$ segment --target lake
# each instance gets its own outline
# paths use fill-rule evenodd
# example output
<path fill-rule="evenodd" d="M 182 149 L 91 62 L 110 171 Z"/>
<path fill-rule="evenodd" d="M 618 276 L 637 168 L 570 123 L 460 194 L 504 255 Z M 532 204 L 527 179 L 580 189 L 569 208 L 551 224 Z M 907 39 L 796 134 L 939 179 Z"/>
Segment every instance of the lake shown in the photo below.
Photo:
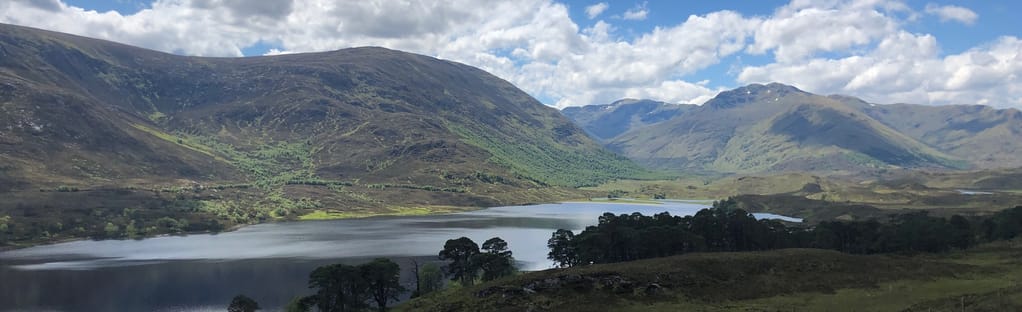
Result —
<path fill-rule="evenodd" d="M 553 266 L 546 258 L 546 242 L 554 230 L 561 228 L 578 231 L 597 222 L 597 217 L 607 211 L 616 214 L 638 212 L 648 215 L 666 211 L 674 215 L 689 215 L 709 205 L 705 203 L 671 201 L 658 205 L 618 203 L 568 203 L 499 207 L 463 213 L 407 217 L 378 217 L 359 219 L 271 223 L 248 226 L 233 232 L 161 237 L 138 240 L 78 241 L 0 252 L 0 311 L 32 310 L 73 311 L 224 311 L 232 296 L 244 294 L 258 301 L 265 311 L 277 311 L 293 297 L 308 294 L 307 275 L 318 266 L 340 262 L 356 264 L 377 257 L 389 257 L 408 269 L 412 260 L 433 261 L 446 240 L 466 236 L 480 244 L 490 237 L 498 236 L 507 241 L 522 270 L 542 270 Z M 800 220 L 769 214 L 754 214 L 759 218 L 779 218 L 791 221 Z M 411 274 L 403 273 L 402 280 L 414 289 Z"/>

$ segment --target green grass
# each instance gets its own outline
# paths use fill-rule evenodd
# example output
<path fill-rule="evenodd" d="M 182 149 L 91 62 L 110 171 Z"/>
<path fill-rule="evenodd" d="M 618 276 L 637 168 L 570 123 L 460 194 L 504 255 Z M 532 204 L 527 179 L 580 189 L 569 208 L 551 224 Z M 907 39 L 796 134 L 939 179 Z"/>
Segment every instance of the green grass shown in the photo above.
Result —
<path fill-rule="evenodd" d="M 990 244 L 968 250 L 942 254 L 922 254 L 914 256 L 883 255 L 861 256 L 811 249 L 793 249 L 762 252 L 694 254 L 621 263 L 532 272 L 496 281 L 416 299 L 398 307 L 399 311 L 516 311 L 531 308 L 542 310 L 601 311 L 814 311 L 897 311 L 909 309 L 916 311 L 949 311 L 948 307 L 956 307 L 964 299 L 966 310 L 998 311 L 1022 309 L 1022 260 L 1022 245 L 1017 241 Z M 633 291 L 608 291 L 599 281 L 587 291 L 575 286 L 541 289 L 533 294 L 509 293 L 481 296 L 480 291 L 488 289 L 509 290 L 520 289 L 538 281 L 562 280 L 567 276 L 579 276 L 605 280 L 625 280 L 637 285 Z M 666 287 L 660 294 L 648 294 L 643 291 L 651 282 Z"/>
<path fill-rule="evenodd" d="M 209 156 L 214 157 L 221 161 L 225 161 L 227 160 L 214 154 L 213 150 L 206 146 L 200 144 L 196 144 L 190 140 L 186 140 L 186 138 L 181 136 L 176 136 L 157 129 L 138 124 L 132 124 L 133 127 L 137 129 L 169 142 Z"/>
<path fill-rule="evenodd" d="M 579 146 L 572 148 L 553 142 L 548 135 L 535 135 L 529 136 L 541 142 L 519 142 L 519 144 L 507 144 L 508 138 L 494 136 L 492 132 L 474 130 L 468 127 L 449 124 L 448 128 L 462 137 L 463 141 L 471 145 L 484 149 L 492 155 L 490 161 L 508 168 L 519 176 L 542 184 L 574 187 L 595 185 L 615 179 L 627 178 L 638 179 L 648 179 L 665 178 L 666 176 L 651 172 L 622 157 L 596 147 Z M 538 131 L 524 126 L 516 130 L 528 133 Z"/>
<path fill-rule="evenodd" d="M 378 216 L 417 216 L 434 214 L 460 212 L 475 209 L 474 207 L 438 206 L 388 206 L 384 211 L 374 210 L 340 211 L 322 210 L 316 210 L 301 216 L 297 219 L 304 221 L 319 220 L 329 220 L 359 218 Z"/>
<path fill-rule="evenodd" d="M 596 197 L 588 200 L 590 202 L 596 202 L 611 203 L 634 204 L 644 204 L 659 205 L 663 203 L 655 200 L 632 198 L 608 198 Z"/>
<path fill-rule="evenodd" d="M 261 143 L 242 148 L 229 144 L 221 142 L 216 137 L 194 135 L 181 132 L 172 134 L 140 124 L 132 124 L 135 128 L 166 141 L 215 158 L 220 161 L 228 163 L 246 173 L 254 180 L 253 184 L 260 187 L 278 186 L 288 184 L 293 181 L 308 181 L 319 180 L 315 175 L 315 164 L 311 157 L 319 150 L 305 142 L 288 142 L 282 141 Z"/>

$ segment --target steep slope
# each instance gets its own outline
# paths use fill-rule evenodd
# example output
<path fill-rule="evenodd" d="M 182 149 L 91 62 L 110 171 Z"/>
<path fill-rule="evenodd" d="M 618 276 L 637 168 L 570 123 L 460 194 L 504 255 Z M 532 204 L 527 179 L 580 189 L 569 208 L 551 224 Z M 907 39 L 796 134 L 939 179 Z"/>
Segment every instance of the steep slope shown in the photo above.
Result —
<path fill-rule="evenodd" d="M 997 109 L 980 105 L 960 105 L 932 106 L 905 104 L 894 104 L 890 105 L 874 105 L 864 110 L 873 118 L 907 135 L 952 155 L 966 160 L 980 168 L 1014 168 L 1022 166 L 1022 139 L 1022 112 L 1016 109 Z"/>
<path fill-rule="evenodd" d="M 622 99 L 609 104 L 580 106 L 582 107 L 565 107 L 561 112 L 581 127 L 588 133 L 600 140 L 609 140 L 627 131 L 674 118 L 697 106 L 689 104 L 675 104 L 645 99 L 638 100 L 634 99 Z"/>
<path fill-rule="evenodd" d="M 609 146 L 638 161 L 660 168 L 679 170 L 717 172 L 812 171 L 853 170 L 868 167 L 946 167 L 963 165 L 949 156 L 898 132 L 866 115 L 855 106 L 830 98 L 811 94 L 790 86 L 775 83 L 767 85 L 755 84 L 722 93 L 703 105 L 675 118 L 638 131 L 624 133 L 610 142 Z"/>
<path fill-rule="evenodd" d="M 429 57 L 379 48 L 356 48 L 331 52 L 243 58 L 205 58 L 171 55 L 110 42 L 9 25 L 0 25 L 0 158 L 0 190 L 9 199 L 0 204 L 0 215 L 28 215 L 78 227 L 80 215 L 129 214 L 112 222 L 140 221 L 184 213 L 162 209 L 177 202 L 192 200 L 184 210 L 201 214 L 196 220 L 214 219 L 228 224 L 305 213 L 312 209 L 386 209 L 395 205 L 486 205 L 543 200 L 554 193 L 535 192 L 536 187 L 590 185 L 609 179 L 643 174 L 643 169 L 603 149 L 555 109 L 547 107 L 505 81 L 473 67 Z M 82 224 L 83 232 L 101 231 L 101 224 Z M 139 207 L 147 211 L 134 217 L 121 209 Z M 102 197 L 103 204 L 81 198 Z M 33 217 L 15 217 L 15 221 L 28 222 Z M 111 204 L 110 198 L 125 199 Z"/>

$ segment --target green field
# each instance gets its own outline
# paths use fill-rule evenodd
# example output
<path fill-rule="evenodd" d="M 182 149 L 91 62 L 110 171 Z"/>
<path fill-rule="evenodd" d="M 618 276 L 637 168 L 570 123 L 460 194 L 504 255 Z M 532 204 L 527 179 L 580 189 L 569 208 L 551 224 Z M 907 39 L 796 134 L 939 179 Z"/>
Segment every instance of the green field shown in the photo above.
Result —
<path fill-rule="evenodd" d="M 960 311 L 963 304 L 966 311 L 1018 311 L 1022 306 L 1022 240 L 983 245 L 969 250 L 938 254 L 861 256 L 814 249 L 788 249 L 762 252 L 693 254 L 628 262 L 532 272 L 470 287 L 453 289 L 412 300 L 398 307 L 399 311 L 771 311 Z"/>

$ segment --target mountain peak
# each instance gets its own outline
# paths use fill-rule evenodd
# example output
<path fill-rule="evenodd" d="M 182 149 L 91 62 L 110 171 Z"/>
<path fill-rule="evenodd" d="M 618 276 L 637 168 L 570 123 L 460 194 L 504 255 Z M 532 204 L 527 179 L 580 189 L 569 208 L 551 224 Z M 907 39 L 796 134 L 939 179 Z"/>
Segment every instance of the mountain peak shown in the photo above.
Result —
<path fill-rule="evenodd" d="M 749 103 L 753 102 L 762 97 L 770 97 L 777 98 L 793 94 L 810 94 L 793 86 L 774 82 L 765 85 L 761 84 L 751 84 L 731 90 L 722 92 L 706 103 L 707 106 L 722 109 L 737 107 Z"/>

